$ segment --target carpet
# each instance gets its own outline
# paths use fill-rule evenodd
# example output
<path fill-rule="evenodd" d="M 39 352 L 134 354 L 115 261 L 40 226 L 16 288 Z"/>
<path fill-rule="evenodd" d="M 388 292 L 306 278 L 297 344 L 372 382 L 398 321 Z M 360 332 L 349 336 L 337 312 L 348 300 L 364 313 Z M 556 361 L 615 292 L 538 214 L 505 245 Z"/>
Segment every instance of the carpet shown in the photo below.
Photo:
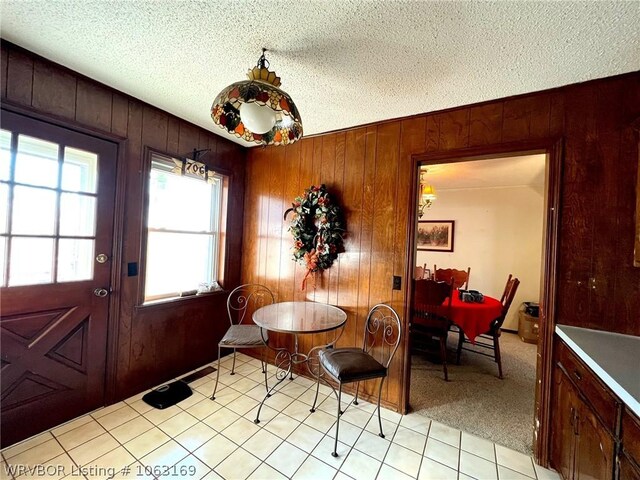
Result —
<path fill-rule="evenodd" d="M 449 382 L 445 382 L 441 365 L 430 362 L 427 356 L 420 354 L 412 354 L 410 404 L 411 410 L 436 421 L 495 442 L 528 455 L 532 454 L 536 356 L 537 345 L 522 342 L 516 334 L 503 332 L 500 341 L 504 380 L 498 378 L 497 364 L 490 358 L 463 351 L 460 365 L 455 365 L 455 350 L 458 337 L 456 333 L 450 333 L 448 358 Z"/>

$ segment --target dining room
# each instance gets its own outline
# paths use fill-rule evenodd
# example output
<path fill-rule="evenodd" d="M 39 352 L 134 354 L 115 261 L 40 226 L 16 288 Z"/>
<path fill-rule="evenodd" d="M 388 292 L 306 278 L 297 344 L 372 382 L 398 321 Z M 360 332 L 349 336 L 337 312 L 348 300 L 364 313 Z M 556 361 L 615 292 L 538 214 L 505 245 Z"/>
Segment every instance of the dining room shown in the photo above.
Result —
<path fill-rule="evenodd" d="M 419 165 L 413 304 L 420 309 L 417 290 L 426 279 L 447 282 L 454 278 L 452 302 L 439 336 L 424 334 L 419 316 L 415 318 L 410 335 L 412 340 L 410 405 L 413 411 L 527 453 L 532 449 L 538 330 L 538 318 L 527 315 L 524 308 L 539 305 L 543 270 L 544 204 L 547 159 L 545 154 L 538 154 L 424 165 Z M 505 290 L 509 285 L 508 279 L 517 279 L 512 298 L 504 300 Z M 444 355 L 437 341 L 442 340 L 446 350 Z M 500 326 L 491 326 L 495 318 L 500 318 Z"/>

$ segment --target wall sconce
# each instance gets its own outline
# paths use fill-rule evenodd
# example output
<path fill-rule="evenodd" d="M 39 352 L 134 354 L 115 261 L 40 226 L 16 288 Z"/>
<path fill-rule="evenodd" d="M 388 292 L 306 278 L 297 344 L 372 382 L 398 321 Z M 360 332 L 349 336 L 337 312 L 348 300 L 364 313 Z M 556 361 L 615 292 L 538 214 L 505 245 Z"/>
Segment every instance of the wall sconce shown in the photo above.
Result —
<path fill-rule="evenodd" d="M 425 209 L 430 208 L 433 203 L 437 198 L 435 190 L 433 186 L 427 183 L 426 176 L 427 172 L 427 168 L 422 167 L 420 168 L 419 185 L 418 212 L 418 218 L 422 218 Z"/>

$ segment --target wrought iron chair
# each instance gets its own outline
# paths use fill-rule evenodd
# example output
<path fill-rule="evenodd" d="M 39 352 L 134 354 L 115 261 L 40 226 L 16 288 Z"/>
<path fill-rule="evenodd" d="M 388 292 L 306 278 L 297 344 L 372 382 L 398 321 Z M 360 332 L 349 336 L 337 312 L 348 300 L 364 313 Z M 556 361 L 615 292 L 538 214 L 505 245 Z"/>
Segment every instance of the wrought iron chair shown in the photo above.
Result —
<path fill-rule="evenodd" d="M 388 373 L 388 367 L 398 347 L 401 336 L 401 321 L 393 308 L 385 304 L 377 304 L 369 312 L 365 324 L 363 344 L 363 348 L 328 348 L 320 350 L 318 356 L 319 363 L 328 375 L 339 384 L 337 396 L 338 408 L 334 449 L 331 456 L 338 457 L 337 450 L 340 417 L 343 412 L 341 408 L 341 396 L 343 384 L 357 382 L 354 404 L 358 405 L 358 395 L 360 382 L 367 380 L 380 378 L 377 406 L 380 431 L 379 437 L 384 438 L 381 419 L 380 408 L 381 392 L 384 381 Z M 320 375 L 320 370 L 318 370 L 317 381 L 317 388 L 319 389 Z M 315 400 L 311 412 L 315 411 Z"/>
<path fill-rule="evenodd" d="M 443 367 L 445 381 L 448 381 L 448 374 L 446 356 L 446 348 L 448 332 L 452 322 L 450 318 L 453 289 L 453 279 L 449 278 L 448 282 L 427 279 L 413 281 L 413 301 L 411 331 L 412 349 L 419 351 L 430 351 L 424 344 L 434 338 L 439 341 L 440 351 L 440 357 Z"/>
<path fill-rule="evenodd" d="M 264 342 L 268 342 L 268 333 L 263 331 L 264 341 L 258 326 L 250 323 L 251 314 L 260 307 L 274 303 L 275 299 L 273 294 L 267 287 L 257 284 L 245 284 L 234 289 L 230 294 L 227 300 L 227 309 L 229 320 L 231 325 L 221 340 L 218 344 L 218 364 L 215 387 L 210 398 L 214 400 L 219 380 L 221 348 L 233 348 L 233 360 L 231 375 L 235 375 L 236 348 L 265 348 Z M 263 352 L 262 365 L 262 370 L 265 376 L 265 386 L 268 391 L 266 361 Z"/>
<path fill-rule="evenodd" d="M 453 288 L 455 289 L 459 288 L 468 289 L 468 285 L 470 276 L 470 267 L 466 270 L 460 270 L 448 268 L 446 269 L 437 269 L 437 265 L 434 265 L 434 279 L 437 281 L 443 281 L 448 282 L 453 278 Z"/>
<path fill-rule="evenodd" d="M 498 364 L 499 378 L 503 380 L 503 375 L 499 339 L 501 335 L 501 328 L 517 291 L 520 282 L 518 278 L 513 278 L 510 274 L 506 283 L 504 291 L 501 297 L 502 308 L 500 316 L 491 322 L 489 330 L 476 339 L 475 346 L 487 350 L 493 351 L 493 354 L 470 348 L 464 348 L 463 345 L 470 342 L 464 338 L 464 334 L 460 330 L 457 352 L 457 363 L 460 364 L 460 355 L 463 350 L 494 358 L 494 361 Z"/>

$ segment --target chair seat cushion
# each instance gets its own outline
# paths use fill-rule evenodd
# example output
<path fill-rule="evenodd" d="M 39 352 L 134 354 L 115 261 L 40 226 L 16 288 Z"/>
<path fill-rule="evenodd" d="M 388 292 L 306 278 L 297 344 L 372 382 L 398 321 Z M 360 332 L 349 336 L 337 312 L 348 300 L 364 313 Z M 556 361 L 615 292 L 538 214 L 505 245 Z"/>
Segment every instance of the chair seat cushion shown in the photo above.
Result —
<path fill-rule="evenodd" d="M 264 345 L 260 332 L 260 327 L 253 325 L 232 325 L 227 331 L 220 342 L 220 345 L 225 346 L 260 346 Z M 264 333 L 265 340 L 268 340 L 268 335 L 266 331 Z"/>
<path fill-rule="evenodd" d="M 324 349 L 319 352 L 319 359 L 324 369 L 332 376 L 340 381 L 346 383 L 374 378 L 385 377 L 387 372 L 386 368 L 370 355 L 358 348 L 340 348 L 336 349 Z"/>

